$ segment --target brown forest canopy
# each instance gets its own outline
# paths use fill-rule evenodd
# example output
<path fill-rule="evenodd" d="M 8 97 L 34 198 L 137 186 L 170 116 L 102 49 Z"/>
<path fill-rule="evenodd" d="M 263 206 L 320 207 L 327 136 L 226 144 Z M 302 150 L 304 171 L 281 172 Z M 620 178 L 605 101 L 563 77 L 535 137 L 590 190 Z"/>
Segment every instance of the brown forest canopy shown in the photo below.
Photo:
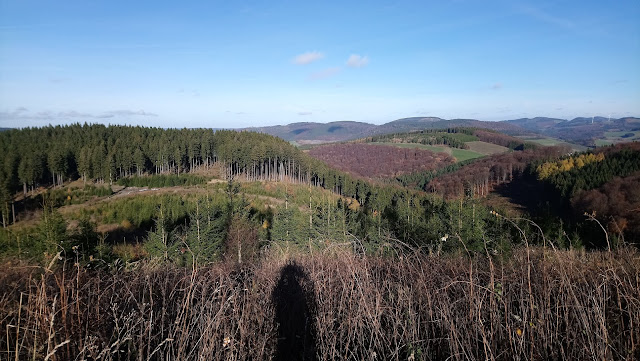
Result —
<path fill-rule="evenodd" d="M 454 163 L 454 158 L 444 153 L 437 153 L 427 150 L 400 148 L 392 146 L 363 144 L 335 144 L 314 148 L 309 153 L 312 157 L 324 161 L 334 168 L 360 176 L 372 178 L 391 177 L 406 173 L 437 169 Z"/>
<path fill-rule="evenodd" d="M 554 158 L 563 155 L 567 151 L 565 147 L 541 147 L 534 150 L 531 149 L 503 154 L 495 155 L 480 159 L 454 172 L 446 174 L 431 181 L 427 186 L 427 190 L 433 192 L 442 194 L 449 198 L 454 198 L 463 195 L 466 189 L 474 195 L 485 195 L 490 191 L 493 186 L 507 182 L 512 180 L 514 176 L 522 173 L 530 162 L 537 160 Z"/>

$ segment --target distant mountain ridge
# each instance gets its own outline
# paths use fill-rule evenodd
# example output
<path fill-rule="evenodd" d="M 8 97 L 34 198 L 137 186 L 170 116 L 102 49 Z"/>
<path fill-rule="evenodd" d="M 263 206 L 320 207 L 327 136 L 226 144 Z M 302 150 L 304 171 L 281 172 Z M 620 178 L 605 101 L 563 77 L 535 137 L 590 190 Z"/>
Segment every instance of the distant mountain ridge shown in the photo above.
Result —
<path fill-rule="evenodd" d="M 542 135 L 557 138 L 587 146 L 594 146 L 596 139 L 603 139 L 608 132 L 627 132 L 640 131 L 640 118 L 634 117 L 628 117 L 616 119 L 599 116 L 594 117 L 578 117 L 570 120 L 546 117 L 524 118 L 501 121 L 483 121 L 472 119 L 444 119 L 437 117 L 411 117 L 398 119 L 381 125 L 352 121 L 339 121 L 327 123 L 302 122 L 285 125 L 247 128 L 243 129 L 274 135 L 288 141 L 300 144 L 313 144 L 346 141 L 375 135 L 416 131 L 426 129 L 437 129 L 457 127 L 473 127 L 494 130 L 513 136 L 536 135 Z"/>
<path fill-rule="evenodd" d="M 597 144 L 596 140 L 607 138 L 611 133 L 622 132 L 631 132 L 636 136 L 634 132 L 640 133 L 640 118 L 634 117 L 626 117 L 617 119 L 599 116 L 592 117 L 578 117 L 570 120 L 542 117 L 507 120 L 506 122 L 539 134 L 551 137 L 557 138 L 587 146 L 593 146 Z"/>
<path fill-rule="evenodd" d="M 246 128 L 245 130 L 249 130 L 268 134 L 279 137 L 288 141 L 295 141 L 301 144 L 309 144 L 331 142 L 353 139 L 371 134 L 375 134 L 376 125 L 362 122 L 348 121 L 337 121 L 328 123 L 301 122 L 282 125 Z"/>
<path fill-rule="evenodd" d="M 503 122 L 493 122 L 468 119 L 456 119 L 448 120 L 436 117 L 412 117 L 399 119 L 380 125 L 376 125 L 364 122 L 344 121 L 325 123 L 304 122 L 273 126 L 245 128 L 244 130 L 249 130 L 273 135 L 298 144 L 312 144 L 345 141 L 381 134 L 400 133 L 428 129 L 433 129 L 455 127 L 476 127 L 500 131 L 512 135 L 523 135 L 531 132 L 520 126 Z"/>

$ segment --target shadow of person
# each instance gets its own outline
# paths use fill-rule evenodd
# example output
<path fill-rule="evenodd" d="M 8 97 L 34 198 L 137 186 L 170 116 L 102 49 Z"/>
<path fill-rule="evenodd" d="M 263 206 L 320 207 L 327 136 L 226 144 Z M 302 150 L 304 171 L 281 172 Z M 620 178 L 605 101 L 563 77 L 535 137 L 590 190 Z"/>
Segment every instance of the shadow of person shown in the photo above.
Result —
<path fill-rule="evenodd" d="M 278 326 L 278 341 L 276 353 L 274 360 L 316 360 L 316 352 L 315 348 L 316 338 L 315 320 L 316 312 L 316 305 L 314 287 L 312 282 L 304 269 L 294 262 L 290 262 L 281 269 L 279 281 L 273 291 L 271 298 L 276 311 L 275 320 Z"/>

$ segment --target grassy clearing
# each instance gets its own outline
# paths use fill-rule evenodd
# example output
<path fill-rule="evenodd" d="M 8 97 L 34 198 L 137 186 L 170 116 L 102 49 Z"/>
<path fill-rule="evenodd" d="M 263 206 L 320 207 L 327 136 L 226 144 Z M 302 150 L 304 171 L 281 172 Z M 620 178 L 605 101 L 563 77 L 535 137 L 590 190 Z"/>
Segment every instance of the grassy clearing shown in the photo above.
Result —
<path fill-rule="evenodd" d="M 508 152 L 509 148 L 502 146 L 486 142 L 480 141 L 465 142 L 469 146 L 469 150 L 482 154 L 487 155 L 498 154 Z"/>
<path fill-rule="evenodd" d="M 605 132 L 605 137 L 612 137 L 619 138 L 624 136 L 628 134 L 630 134 L 631 135 L 626 138 L 635 138 L 639 136 L 640 132 L 628 131 L 620 131 L 616 132 Z"/>
<path fill-rule="evenodd" d="M 0 326 L 7 331 L 0 341 L 3 359 L 61 359 L 124 360 L 168 359 L 177 360 L 363 359 L 406 360 L 537 360 L 632 359 L 637 355 L 640 336 L 640 289 L 636 275 L 640 272 L 639 252 L 629 248 L 612 253 L 587 253 L 522 248 L 505 260 L 479 255 L 472 257 L 434 257 L 405 253 L 402 258 L 362 257 L 339 247 L 310 255 L 300 255 L 286 249 L 272 249 L 260 263 L 240 265 L 220 263 L 192 269 L 149 263 L 107 270 L 96 270 L 68 265 L 55 271 L 18 264 L 4 264 L 0 276 Z"/>
<path fill-rule="evenodd" d="M 405 143 L 383 142 L 371 142 L 366 144 L 381 145 L 392 146 L 400 148 L 419 149 L 424 149 L 429 150 L 435 152 L 447 152 L 448 154 L 452 154 L 449 151 L 451 148 L 444 146 L 438 146 L 426 145 L 415 143 Z"/>
<path fill-rule="evenodd" d="M 522 139 L 525 140 L 546 146 L 552 146 L 560 144 L 561 144 L 565 143 L 561 141 L 556 139 L 548 138 L 526 138 Z"/>
<path fill-rule="evenodd" d="M 442 135 L 454 138 L 462 142 L 466 142 L 477 141 L 480 139 L 477 136 L 463 133 L 449 133 L 444 132 L 440 133 L 433 133 L 433 135 Z"/>
<path fill-rule="evenodd" d="M 546 138 L 536 138 L 522 137 L 523 140 L 539 144 L 544 146 L 548 146 L 565 145 L 570 147 L 574 151 L 584 151 L 588 149 L 587 147 L 581 145 L 565 142 L 559 139 L 544 137 Z"/>
<path fill-rule="evenodd" d="M 446 153 L 455 157 L 457 162 L 478 158 L 484 156 L 484 154 L 470 150 L 447 147 L 448 146 L 437 146 L 427 145 L 412 143 L 403 143 L 381 142 L 372 142 L 371 144 L 385 145 L 389 146 L 393 146 L 401 148 L 408 148 L 412 149 L 415 148 L 429 150 L 435 152 L 442 152 Z"/>
<path fill-rule="evenodd" d="M 596 139 L 595 141 L 595 145 L 598 146 L 606 146 L 614 144 L 615 142 L 611 140 L 605 139 Z"/>
<path fill-rule="evenodd" d="M 599 139 L 595 141 L 596 146 L 602 146 L 620 143 L 627 142 L 640 141 L 640 132 L 636 131 L 619 131 L 615 132 L 605 132 L 605 139 Z"/>
<path fill-rule="evenodd" d="M 459 162 L 482 157 L 485 155 L 471 150 L 460 149 L 454 148 L 449 148 L 452 149 L 452 155 L 456 158 L 457 162 Z"/>

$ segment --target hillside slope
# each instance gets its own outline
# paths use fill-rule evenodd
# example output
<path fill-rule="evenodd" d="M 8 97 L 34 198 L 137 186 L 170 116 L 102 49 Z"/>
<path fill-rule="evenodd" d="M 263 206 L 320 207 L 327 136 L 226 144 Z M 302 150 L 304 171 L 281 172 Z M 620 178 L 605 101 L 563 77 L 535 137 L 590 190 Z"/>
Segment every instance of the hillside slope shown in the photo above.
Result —
<path fill-rule="evenodd" d="M 412 117 L 399 119 L 380 125 L 376 125 L 362 122 L 344 121 L 325 123 L 318 123 L 308 122 L 274 126 L 245 128 L 244 130 L 254 131 L 276 136 L 288 141 L 300 144 L 313 144 L 344 141 L 356 139 L 374 135 L 407 132 L 426 129 L 438 129 L 454 127 L 470 127 L 481 128 L 499 131 L 512 135 L 524 135 L 532 133 L 516 124 L 501 122 L 482 121 L 470 119 L 456 119 L 448 120 L 435 117 Z"/>
<path fill-rule="evenodd" d="M 507 120 L 505 123 L 518 126 L 533 132 L 587 146 L 602 145 L 602 143 L 607 144 L 633 140 L 634 137 L 639 135 L 634 132 L 640 132 L 640 118 L 632 117 L 628 117 L 616 119 L 598 116 L 596 117 L 579 117 L 569 120 L 542 117 Z M 619 140 L 617 134 L 611 133 L 620 133 L 628 137 Z"/>
<path fill-rule="evenodd" d="M 304 122 L 285 125 L 249 128 L 245 129 L 279 137 L 285 140 L 296 142 L 300 144 L 312 144 L 341 141 L 366 136 L 374 133 L 376 126 L 368 123 L 348 121 L 337 121 L 339 122 L 323 123 Z"/>

